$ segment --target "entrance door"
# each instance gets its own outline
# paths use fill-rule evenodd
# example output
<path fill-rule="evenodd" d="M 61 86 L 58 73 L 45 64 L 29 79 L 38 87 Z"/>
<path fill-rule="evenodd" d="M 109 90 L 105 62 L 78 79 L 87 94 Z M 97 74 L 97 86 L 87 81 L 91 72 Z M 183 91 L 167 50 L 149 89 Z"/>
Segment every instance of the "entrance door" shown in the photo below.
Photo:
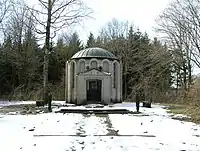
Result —
<path fill-rule="evenodd" d="M 87 102 L 96 103 L 102 102 L 101 101 L 101 94 L 102 80 L 87 80 Z"/>

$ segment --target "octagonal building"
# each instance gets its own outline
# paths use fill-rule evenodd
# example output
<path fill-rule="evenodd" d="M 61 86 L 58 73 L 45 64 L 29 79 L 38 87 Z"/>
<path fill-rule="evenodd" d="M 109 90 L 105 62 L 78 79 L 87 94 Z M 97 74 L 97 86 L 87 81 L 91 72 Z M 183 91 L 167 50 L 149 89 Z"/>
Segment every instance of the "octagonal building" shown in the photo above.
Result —
<path fill-rule="evenodd" d="M 108 51 L 104 49 L 100 48 L 88 48 L 78 52 L 71 57 L 66 63 L 65 89 L 65 100 L 69 103 L 73 103 L 78 105 L 91 103 L 95 103 L 110 104 L 111 102 L 116 103 L 121 102 L 122 98 L 122 77 L 121 64 L 119 59 L 115 55 Z"/>

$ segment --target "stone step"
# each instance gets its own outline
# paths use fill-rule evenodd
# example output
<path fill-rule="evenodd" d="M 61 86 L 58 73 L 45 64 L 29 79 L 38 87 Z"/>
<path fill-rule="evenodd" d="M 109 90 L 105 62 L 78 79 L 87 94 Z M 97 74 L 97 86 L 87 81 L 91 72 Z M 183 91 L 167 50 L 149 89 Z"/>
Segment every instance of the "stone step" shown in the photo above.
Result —
<path fill-rule="evenodd" d="M 55 112 L 58 113 L 73 113 L 88 114 L 128 114 L 135 113 L 126 109 L 122 109 L 108 108 L 62 108 L 59 110 Z"/>

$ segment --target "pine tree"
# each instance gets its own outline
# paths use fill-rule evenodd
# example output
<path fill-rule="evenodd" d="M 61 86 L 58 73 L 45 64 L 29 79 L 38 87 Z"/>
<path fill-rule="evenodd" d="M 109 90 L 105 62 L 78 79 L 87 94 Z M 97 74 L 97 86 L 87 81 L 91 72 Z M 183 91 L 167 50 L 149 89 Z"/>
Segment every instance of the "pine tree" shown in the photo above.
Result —
<path fill-rule="evenodd" d="M 95 39 L 93 33 L 90 32 L 89 36 L 87 41 L 86 48 L 94 47 L 95 45 Z"/>
<path fill-rule="evenodd" d="M 74 32 L 71 37 L 69 41 L 69 47 L 68 45 L 69 49 L 69 58 L 71 58 L 71 56 L 72 56 L 77 52 L 83 49 L 83 46 L 80 39 L 79 38 L 78 34 L 75 32 Z"/>

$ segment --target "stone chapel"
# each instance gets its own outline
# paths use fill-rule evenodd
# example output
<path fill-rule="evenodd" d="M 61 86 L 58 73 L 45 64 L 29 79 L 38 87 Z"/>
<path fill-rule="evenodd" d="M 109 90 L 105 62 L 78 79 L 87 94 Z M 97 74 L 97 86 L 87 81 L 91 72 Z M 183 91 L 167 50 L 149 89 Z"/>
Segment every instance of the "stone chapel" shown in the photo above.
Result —
<path fill-rule="evenodd" d="M 66 63 L 65 90 L 65 101 L 68 103 L 73 103 L 79 105 L 91 103 L 99 103 L 103 104 L 118 103 L 122 101 L 122 69 L 120 61 L 115 55 L 108 51 L 104 49 L 100 48 L 88 48 L 78 52 L 71 57 Z"/>

